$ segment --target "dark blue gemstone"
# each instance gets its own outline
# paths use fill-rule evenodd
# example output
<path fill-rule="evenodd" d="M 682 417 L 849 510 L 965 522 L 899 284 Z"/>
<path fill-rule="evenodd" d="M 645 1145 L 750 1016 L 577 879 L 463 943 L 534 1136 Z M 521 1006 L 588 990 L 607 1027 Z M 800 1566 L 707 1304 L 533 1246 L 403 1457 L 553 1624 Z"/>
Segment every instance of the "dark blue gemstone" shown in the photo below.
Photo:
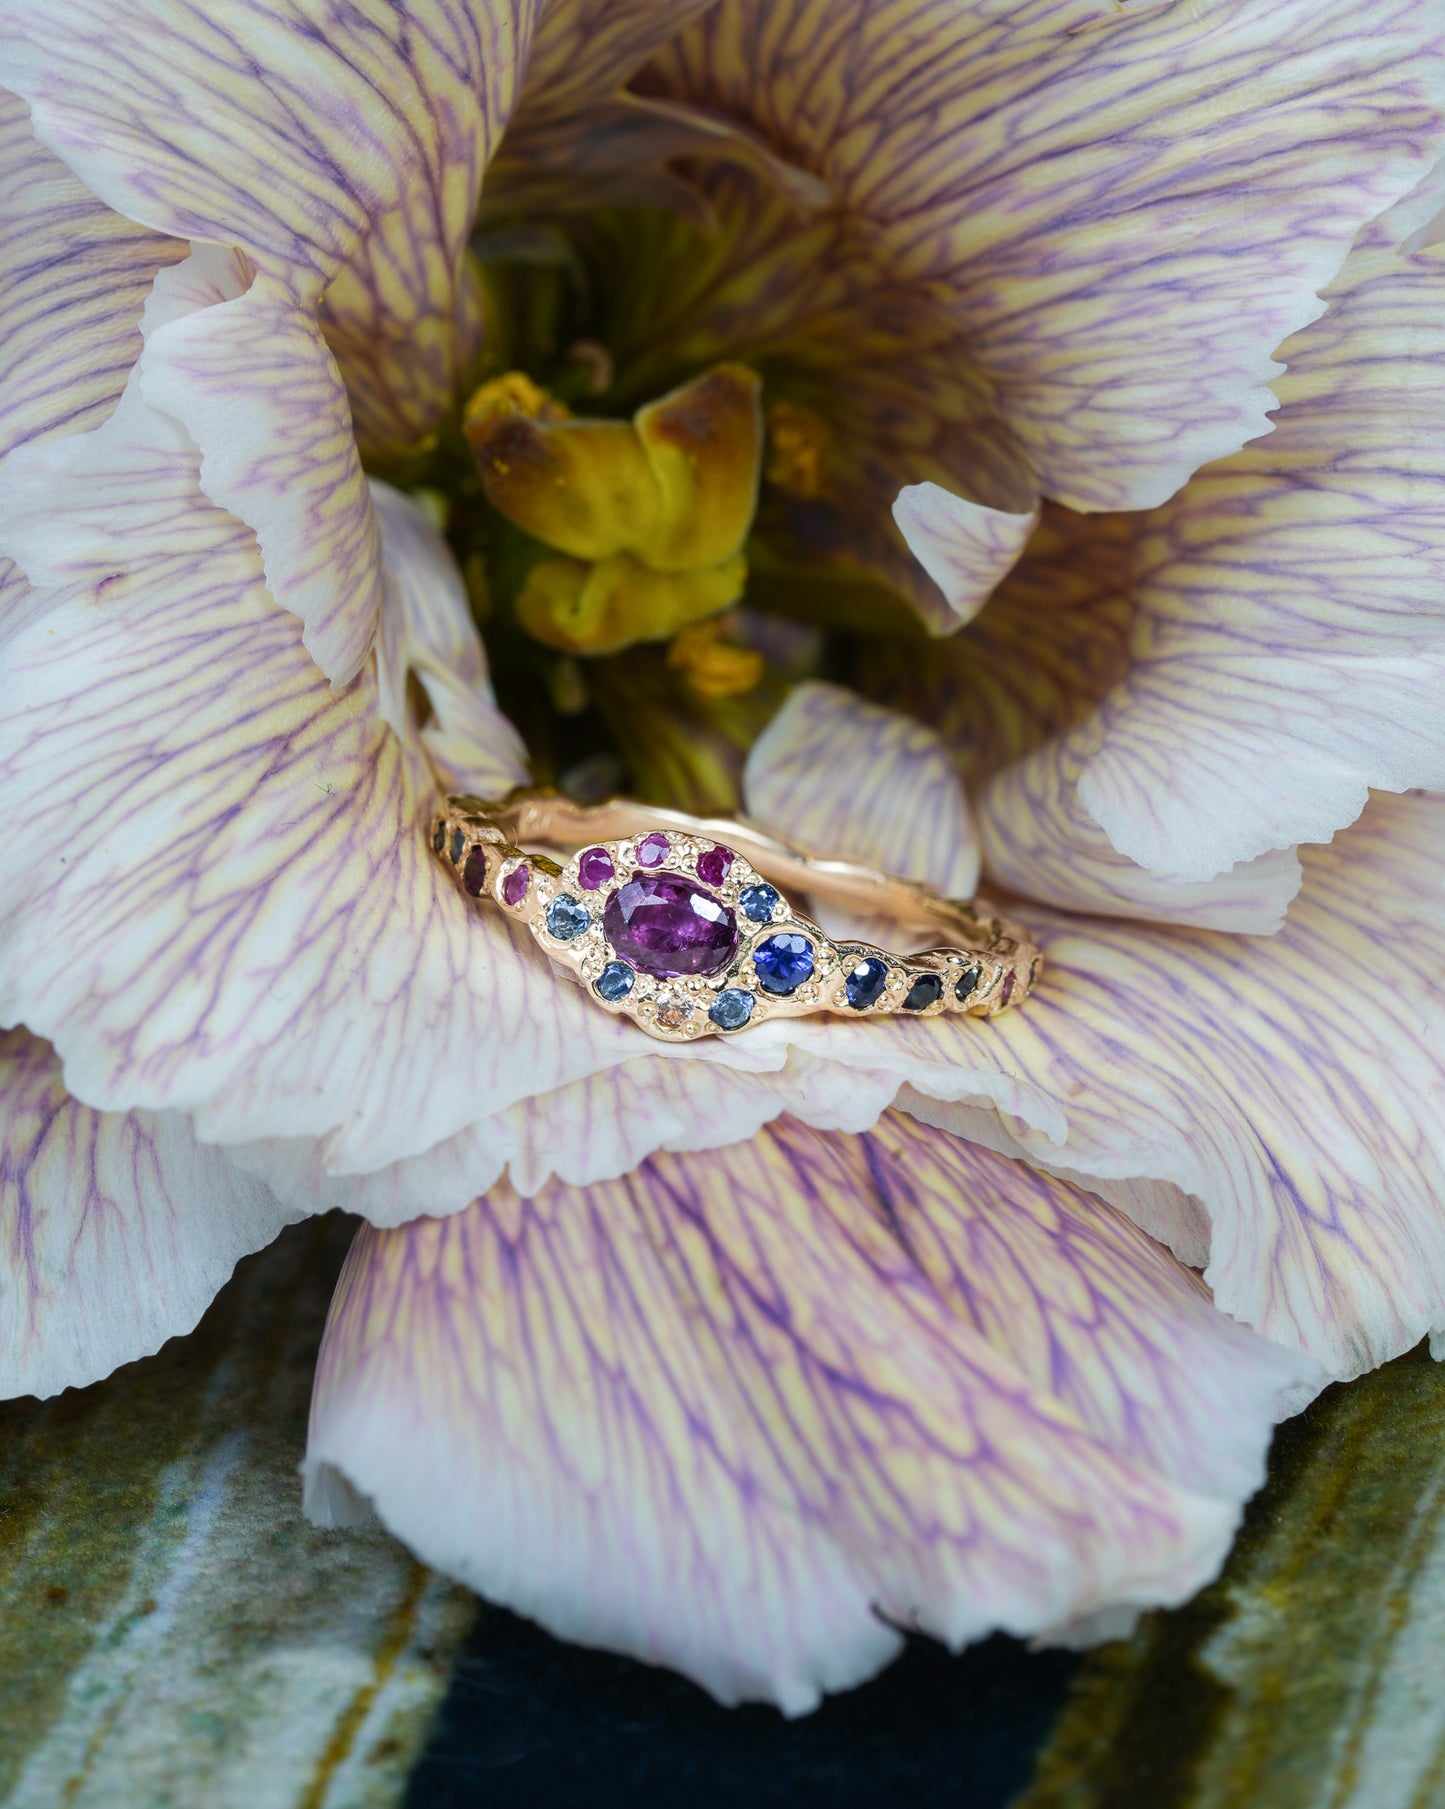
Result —
<path fill-rule="evenodd" d="M 561 894 L 549 905 L 546 915 L 547 926 L 550 933 L 560 941 L 570 941 L 585 932 L 590 927 L 591 915 L 587 908 L 571 895 Z"/>
<path fill-rule="evenodd" d="M 904 1000 L 904 1009 L 911 1011 L 921 1011 L 938 1002 L 943 993 L 943 983 L 940 977 L 934 974 L 923 974 L 916 979 Z"/>
<path fill-rule="evenodd" d="M 446 843 L 446 831 L 444 823 L 438 823 L 434 831 L 432 842 L 433 850 L 439 854 L 443 853 Z"/>
<path fill-rule="evenodd" d="M 752 1014 L 754 1003 L 752 995 L 743 989 L 728 988 L 720 992 L 709 1013 L 710 1020 L 723 1030 L 735 1030 L 748 1022 Z"/>
<path fill-rule="evenodd" d="M 753 956 L 754 965 L 763 988 L 774 995 L 789 995 L 810 978 L 814 969 L 813 944 L 804 936 L 797 933 L 783 933 L 768 938 L 755 949 Z"/>
<path fill-rule="evenodd" d="M 965 1002 L 978 986 L 982 972 L 981 968 L 975 966 L 965 970 L 957 979 L 954 990 L 958 1002 Z"/>
<path fill-rule="evenodd" d="M 754 922 L 769 922 L 780 897 L 775 888 L 767 884 L 755 884 L 744 889 L 739 896 L 739 904 L 745 915 Z"/>
<path fill-rule="evenodd" d="M 462 830 L 458 828 L 452 831 L 449 849 L 451 861 L 454 865 L 459 864 L 466 846 L 466 837 Z"/>
<path fill-rule="evenodd" d="M 876 1004 L 882 996 L 886 987 L 888 975 L 886 963 L 876 958 L 865 958 L 850 971 L 846 981 L 846 994 L 849 1005 L 856 1010 L 864 1010 Z"/>
<path fill-rule="evenodd" d="M 634 987 L 636 976 L 634 970 L 623 962 L 614 960 L 606 964 L 594 983 L 594 989 L 605 1000 L 614 1002 L 626 996 Z"/>

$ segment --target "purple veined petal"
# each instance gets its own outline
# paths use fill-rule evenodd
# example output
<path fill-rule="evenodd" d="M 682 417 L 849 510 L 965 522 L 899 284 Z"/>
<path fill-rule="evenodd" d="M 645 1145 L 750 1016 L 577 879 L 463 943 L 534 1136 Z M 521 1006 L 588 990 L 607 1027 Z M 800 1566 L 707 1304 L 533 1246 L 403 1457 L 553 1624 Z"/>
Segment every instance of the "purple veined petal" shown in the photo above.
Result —
<path fill-rule="evenodd" d="M 1050 742 L 990 779 L 977 796 L 975 807 L 985 867 L 990 883 L 1065 910 L 1250 934 L 1274 934 L 1283 924 L 1287 907 L 1300 888 L 1302 872 L 1294 850 L 1273 850 L 1206 880 L 1176 884 L 1139 866 L 1120 853 L 1078 800 L 1077 782 L 1084 758 L 1073 741 L 1086 741 L 1088 731 Z"/>
<path fill-rule="evenodd" d="M 973 394 L 944 404 L 974 448 L 955 447 L 946 468 L 917 471 L 984 500 L 990 466 L 1024 464 L 1043 493 L 1081 509 L 1137 508 L 1163 502 L 1195 470 L 1268 430 L 1275 347 L 1312 320 L 1358 229 L 1415 186 L 1441 153 L 1442 26 L 1424 0 L 1393 0 L 1363 34 L 1348 0 L 1288 0 L 1265 17 L 1247 0 L 1212 6 L 1207 18 L 1175 5 L 1101 11 L 1093 0 L 1038 0 L 1008 9 L 946 1 L 722 0 L 654 61 L 646 89 L 742 118 L 831 186 L 844 230 L 830 246 L 802 248 L 813 228 L 771 215 L 740 187 L 713 196 L 739 249 L 694 309 L 692 348 L 743 356 L 745 343 L 792 343 L 810 323 L 852 306 L 859 345 L 884 312 L 926 295 L 936 304 L 933 336 L 918 335 L 922 355 L 948 342 Z M 823 374 L 836 386 L 844 377 L 837 359 Z"/>
<path fill-rule="evenodd" d="M 1103 706 L 1079 783 L 1080 800 L 1121 852 L 1171 878 L 1196 881 L 1276 846 L 1327 839 L 1362 810 L 1369 789 L 1445 788 L 1445 460 L 1438 421 L 1445 398 L 1445 246 L 1398 257 L 1358 254 L 1332 287 L 1327 314 L 1280 350 L 1290 369 L 1278 386 L 1283 406 L 1269 439 L 1195 478 L 1169 505 L 1137 523 L 1135 660 Z"/>
<path fill-rule="evenodd" d="M 907 485 L 894 500 L 892 514 L 911 551 L 942 594 L 944 606 L 925 616 L 935 633 L 951 633 L 973 618 L 1018 558 L 1038 522 L 1039 511 L 1015 514 L 987 508 L 955 495 L 934 482 Z"/>
<path fill-rule="evenodd" d="M 334 1172 L 374 1169 L 418 1153 L 522 1099 L 636 1055 L 634 1029 L 595 1010 L 499 921 L 470 907 L 431 853 L 427 831 L 438 794 L 426 747 L 398 738 L 382 719 L 371 673 L 334 693 L 304 651 L 296 621 L 269 598 L 251 531 L 208 501 L 196 482 L 197 452 L 173 420 L 149 408 L 134 382 L 102 429 L 27 447 L 0 471 L 0 548 L 21 555 L 40 583 L 5 587 L 16 621 L 0 676 L 0 811 L 7 825 L 7 859 L 0 877 L 7 936 L 0 958 L 0 1020 L 24 1021 L 61 1050 L 72 1092 L 102 1109 L 185 1109 L 209 1141 L 324 1138 Z M 507 754 L 496 729 L 440 712 L 436 732 L 480 769 Z M 428 665 L 424 633 L 413 647 L 402 633 L 396 657 Z"/>
<path fill-rule="evenodd" d="M 747 813 L 813 853 L 864 860 L 899 875 L 925 881 L 951 897 L 971 897 L 978 878 L 978 851 L 968 806 L 949 755 L 936 734 L 917 721 L 869 703 L 841 687 L 814 681 L 798 686 L 751 749 L 743 775 Z M 847 920 L 825 915 L 825 928 L 843 934 Z"/>
<path fill-rule="evenodd" d="M 113 406 L 141 349 L 140 317 L 157 272 L 185 255 L 186 246 L 122 219 L 96 200 L 31 132 L 28 108 L 17 97 L 0 92 L 0 396 L 0 457 L 28 440 L 94 427 Z"/>
<path fill-rule="evenodd" d="M 341 13 L 300 0 L 246 9 L 222 22 L 187 0 L 71 0 L 59 7 L 19 5 L 8 10 L 0 43 L 0 76 L 31 102 L 35 133 L 101 198 L 129 217 L 174 236 L 236 248 L 247 273 L 224 300 L 156 331 L 147 368 L 148 398 L 175 415 L 203 451 L 202 480 L 209 494 L 255 529 L 273 596 L 306 623 L 308 649 L 333 683 L 349 683 L 370 651 L 380 605 L 375 523 L 353 436 L 353 421 L 372 446 L 392 451 L 418 443 L 452 403 L 474 355 L 481 321 L 465 251 L 483 166 L 512 102 L 531 22 L 531 6 L 420 0 L 404 7 Z M 339 350 L 352 369 L 349 387 L 317 320 L 322 305 Z"/>
<path fill-rule="evenodd" d="M 898 1622 L 959 1645 L 996 1627 L 1046 1633 L 1113 1608 L 1183 1599 L 1218 1567 L 1245 1497 L 1257 1486 L 1279 1392 L 1315 1372 L 1214 1311 L 1196 1280 L 1104 1203 L 976 1147 L 893 1116 L 864 1138 L 828 1137 L 784 1121 L 718 1156 L 657 1158 L 629 1178 L 581 1191 L 556 1185 L 527 1200 L 503 1186 L 457 1217 L 359 1236 L 341 1280 L 319 1363 L 306 1468 L 311 1512 L 329 1518 L 357 1491 L 427 1560 L 567 1636 L 678 1666 L 726 1702 L 761 1696 L 796 1714 L 875 1671 L 899 1650 Z"/>
<path fill-rule="evenodd" d="M 191 1330 L 240 1257 L 261 1247 L 299 1213 L 282 1205 L 259 1180 L 235 1167 L 221 1151 L 200 1142 L 182 1114 L 98 1113 L 67 1095 L 54 1052 L 22 1028 L 0 1034 L 0 1227 L 7 1259 L 0 1267 L 0 1396 L 47 1395 L 96 1380 L 123 1363 L 151 1354 L 168 1338 Z"/>
<path fill-rule="evenodd" d="M 1305 881 L 1281 931 L 1269 939 L 1149 928 L 1138 924 L 1032 919 L 1047 952 L 1044 975 L 1027 1008 L 987 1027 L 1016 1075 L 1062 1103 L 1069 1129 L 1057 1142 L 1003 1116 L 1012 1150 L 1109 1190 L 1154 1229 L 1193 1218 L 1189 1258 L 1202 1264 L 1220 1308 L 1278 1341 L 1308 1351 L 1340 1377 L 1393 1358 L 1445 1323 L 1445 1127 L 1445 1029 L 1439 980 L 1445 958 L 1445 799 L 1377 795 L 1360 821 L 1324 848 L 1301 849 Z M 910 1108 L 973 1132 L 975 1118 L 910 1098 Z"/>
<path fill-rule="evenodd" d="M 418 736 L 443 790 L 498 798 L 527 780 L 525 748 L 516 730 L 499 709 L 489 680 L 486 657 L 469 608 L 465 586 L 443 538 L 414 501 L 375 479 L 369 487 L 380 530 L 385 595 L 377 648 L 378 708 L 383 719 L 403 738 L 415 732 L 407 699 L 407 679 L 414 675 L 424 690 L 432 715 Z"/>

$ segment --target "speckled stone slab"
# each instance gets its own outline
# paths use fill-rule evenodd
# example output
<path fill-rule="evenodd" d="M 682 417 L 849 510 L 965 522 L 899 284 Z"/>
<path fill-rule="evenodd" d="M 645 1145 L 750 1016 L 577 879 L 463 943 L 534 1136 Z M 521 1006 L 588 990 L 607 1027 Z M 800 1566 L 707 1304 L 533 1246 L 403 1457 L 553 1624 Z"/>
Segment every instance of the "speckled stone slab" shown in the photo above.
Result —
<path fill-rule="evenodd" d="M 378 1530 L 324 1533 L 301 1519 L 299 1477 L 312 1365 L 333 1281 L 354 1226 L 335 1217 L 298 1226 L 244 1264 L 195 1332 L 90 1389 L 0 1406 L 0 1804 L 17 1809 L 378 1809 L 400 1801 L 475 1608 L 472 1597 L 429 1572 Z"/>
<path fill-rule="evenodd" d="M 1133 1639 L 1101 1648 L 1080 1667 L 1033 1784 L 1013 1809 L 1440 1809 L 1445 1804 L 1445 1369 L 1422 1348 L 1349 1386 L 1334 1388 L 1276 1436 L 1269 1483 L 1253 1505 L 1221 1581 L 1180 1611 L 1146 1615 Z"/>

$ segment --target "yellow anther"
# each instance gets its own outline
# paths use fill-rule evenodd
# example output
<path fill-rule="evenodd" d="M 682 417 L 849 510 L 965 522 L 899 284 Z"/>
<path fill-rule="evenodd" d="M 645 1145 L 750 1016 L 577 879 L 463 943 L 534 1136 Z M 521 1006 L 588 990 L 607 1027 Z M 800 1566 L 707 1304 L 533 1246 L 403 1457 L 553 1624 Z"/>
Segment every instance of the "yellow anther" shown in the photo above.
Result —
<path fill-rule="evenodd" d="M 720 639 L 722 625 L 715 617 L 680 631 L 668 649 L 667 662 L 670 667 L 682 671 L 691 687 L 703 698 L 719 698 L 743 695 L 755 688 L 763 675 L 766 663 L 757 651 Z"/>
<path fill-rule="evenodd" d="M 767 439 L 768 453 L 765 475 L 769 483 L 791 495 L 811 501 L 822 495 L 825 485 L 825 462 L 832 431 L 824 418 L 805 405 L 781 399 L 770 404 L 767 413 Z"/>
<path fill-rule="evenodd" d="M 495 420 L 515 417 L 546 422 L 562 421 L 569 417 L 568 409 L 521 371 L 510 371 L 481 385 L 468 400 L 463 415 L 463 429 L 474 443 L 478 434 Z"/>

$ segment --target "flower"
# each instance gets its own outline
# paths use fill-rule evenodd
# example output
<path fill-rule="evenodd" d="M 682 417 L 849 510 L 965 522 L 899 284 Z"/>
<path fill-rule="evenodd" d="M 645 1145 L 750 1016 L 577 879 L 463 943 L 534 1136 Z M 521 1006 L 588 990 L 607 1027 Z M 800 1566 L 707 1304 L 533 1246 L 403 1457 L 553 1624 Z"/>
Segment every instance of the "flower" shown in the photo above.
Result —
<path fill-rule="evenodd" d="M 1441 46 L 1421 5 L 1395 0 L 1362 38 L 1344 5 L 1145 7 L 761 3 L 282 5 L 212 20 L 181 0 L 16 0 L 4 23 L 0 325 L 13 373 L 0 410 L 0 803 L 10 835 L 0 875 L 3 1158 L 7 1387 L 47 1391 L 99 1375 L 193 1322 L 234 1260 L 292 1217 L 342 1204 L 365 1215 L 322 1352 L 307 1468 L 312 1511 L 344 1519 L 358 1489 L 424 1556 L 568 1633 L 681 1665 L 726 1699 L 763 1695 L 795 1711 L 877 1668 L 912 1623 L 957 1643 L 990 1629 L 1097 1632 L 1212 1575 L 1260 1469 L 1275 1408 L 1445 1326 L 1445 1227 L 1440 1223 L 1439 799 L 1387 793 L 1439 786 L 1436 394 Z M 735 1040 L 662 1048 L 598 1011 L 449 885 L 424 840 L 439 790 L 503 791 L 527 775 L 527 749 L 493 695 L 477 612 L 511 696 L 552 685 L 547 752 L 610 676 L 641 748 L 669 741 L 657 686 L 718 736 L 710 778 L 784 833 L 967 893 L 985 868 L 1030 900 L 1049 966 L 1029 1007 L 997 1022 L 785 1020 Z M 746 403 L 697 497 L 663 508 L 652 426 L 720 381 Z M 752 659 L 707 693 L 645 643 L 735 600 L 745 563 Z M 520 493 L 497 462 L 496 422 L 580 495 L 625 467 L 600 539 Z M 595 311 L 607 339 L 547 340 L 567 284 L 626 271 Z M 810 641 L 765 616 L 788 600 L 828 633 Z M 821 643 L 848 687 L 808 675 Z M 466 414 L 483 466 L 456 462 Z"/>

